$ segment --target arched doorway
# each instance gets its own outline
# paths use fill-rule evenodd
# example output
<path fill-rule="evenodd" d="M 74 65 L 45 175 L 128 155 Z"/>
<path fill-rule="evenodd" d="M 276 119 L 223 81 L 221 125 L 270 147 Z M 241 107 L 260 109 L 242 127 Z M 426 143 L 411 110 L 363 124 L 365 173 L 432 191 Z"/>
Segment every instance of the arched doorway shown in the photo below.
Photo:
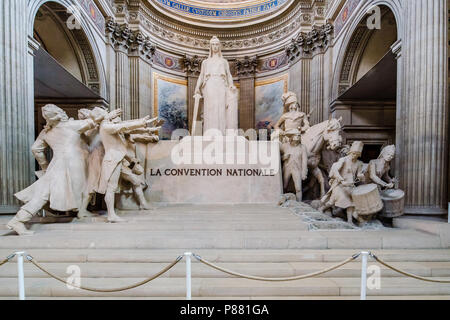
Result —
<path fill-rule="evenodd" d="M 396 139 L 397 72 L 397 61 L 391 47 L 398 41 L 398 26 L 393 12 L 387 6 L 380 6 L 381 29 L 370 29 L 367 25 L 368 14 L 360 20 L 353 30 L 346 47 L 342 51 L 335 74 L 334 100 L 331 105 L 331 113 L 335 118 L 343 117 L 344 143 L 350 144 L 354 141 L 359 140 L 365 143 L 362 159 L 365 163 L 377 157 L 384 146 L 395 143 Z"/>
<path fill-rule="evenodd" d="M 39 44 L 39 49 L 35 52 L 34 61 L 34 87 L 35 109 L 35 127 L 36 135 L 40 132 L 45 124 L 40 111 L 43 106 L 49 103 L 56 104 L 65 110 L 70 117 L 76 118 L 78 109 L 100 105 L 107 106 L 107 102 L 100 95 L 100 78 L 98 64 L 96 60 L 90 43 L 80 23 L 72 17 L 75 9 L 66 7 L 56 2 L 46 2 L 38 9 L 34 19 L 33 32 L 33 37 Z"/>

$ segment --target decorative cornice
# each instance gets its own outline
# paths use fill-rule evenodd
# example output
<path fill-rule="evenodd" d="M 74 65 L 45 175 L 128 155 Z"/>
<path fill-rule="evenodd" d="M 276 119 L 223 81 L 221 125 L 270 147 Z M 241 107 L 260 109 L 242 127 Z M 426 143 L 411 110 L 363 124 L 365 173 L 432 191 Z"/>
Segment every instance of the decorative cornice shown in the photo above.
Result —
<path fill-rule="evenodd" d="M 313 26 L 313 30 L 308 33 L 299 33 L 297 37 L 293 39 L 291 44 L 286 48 L 286 53 L 290 61 L 294 61 L 299 57 L 303 55 L 313 54 L 315 51 L 324 50 L 327 48 L 333 35 L 333 26 L 329 23 L 322 26 Z"/>
<path fill-rule="evenodd" d="M 188 76 L 192 76 L 197 77 L 200 75 L 202 61 L 205 60 L 201 58 L 196 55 L 195 56 L 191 56 L 185 55 L 182 59 L 182 63 L 184 70 L 184 72 L 186 72 Z"/>
<path fill-rule="evenodd" d="M 121 24 L 116 22 L 111 18 L 107 18 L 106 24 L 105 31 L 111 44 L 115 50 L 120 51 L 126 54 L 130 55 L 139 56 L 146 60 L 152 61 L 154 54 L 156 50 L 156 46 L 152 44 L 149 37 L 145 35 L 140 31 L 132 31 L 127 23 Z"/>
<path fill-rule="evenodd" d="M 130 54 L 134 54 L 139 56 L 146 60 L 150 61 L 151 62 L 153 61 L 153 57 L 156 50 L 156 46 L 152 44 L 149 37 L 144 35 L 142 32 L 138 31 L 133 33 L 133 36 L 132 36 L 134 40 L 130 47 L 129 52 Z"/>
<path fill-rule="evenodd" d="M 239 28 L 228 30 L 215 29 L 198 27 L 190 24 L 177 21 L 173 21 L 169 18 L 163 16 L 158 12 L 150 7 L 146 6 L 142 6 L 139 13 L 140 17 L 141 25 L 149 34 L 153 38 L 160 40 L 168 44 L 167 49 L 181 48 L 193 55 L 209 49 L 209 41 L 212 36 L 217 36 L 222 42 L 224 51 L 240 51 L 247 50 L 247 52 L 254 50 L 268 50 L 265 48 L 277 48 L 277 42 L 284 41 L 297 32 L 300 26 L 300 15 L 302 11 L 312 6 L 299 0 L 291 9 L 276 19 L 258 25 L 252 25 L 245 28 Z"/>
<path fill-rule="evenodd" d="M 133 41 L 132 33 L 129 27 L 126 23 L 121 24 L 117 23 L 112 19 L 108 18 L 106 22 L 105 31 L 111 44 L 115 50 L 121 51 L 127 54 Z"/>
<path fill-rule="evenodd" d="M 247 56 L 243 58 L 245 59 L 238 59 L 236 62 L 236 67 L 237 75 L 242 78 L 245 77 L 253 77 L 255 76 L 258 65 L 258 59 L 256 56 L 252 57 L 247 57 Z"/>

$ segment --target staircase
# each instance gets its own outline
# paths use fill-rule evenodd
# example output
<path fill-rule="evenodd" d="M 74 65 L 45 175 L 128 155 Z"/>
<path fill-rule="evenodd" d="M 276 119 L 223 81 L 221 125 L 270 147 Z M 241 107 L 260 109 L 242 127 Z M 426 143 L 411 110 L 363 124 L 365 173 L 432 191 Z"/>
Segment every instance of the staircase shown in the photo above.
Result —
<path fill-rule="evenodd" d="M 309 231 L 309 226 L 290 210 L 266 205 L 207 206 L 179 205 L 162 207 L 146 212 L 126 212 L 121 214 L 130 221 L 124 224 L 107 224 L 104 217 L 91 218 L 86 220 L 47 224 L 34 224 L 31 229 L 37 232 L 34 237 L 17 237 L 5 229 L 9 217 L 0 217 L 0 260 L 16 250 L 25 250 L 50 271 L 62 277 L 68 277 L 67 268 L 73 264 L 81 268 L 82 285 L 101 288 L 115 288 L 135 283 L 158 272 L 186 251 L 191 251 L 216 264 L 241 273 L 266 277 L 287 277 L 309 273 L 324 269 L 341 261 L 362 250 L 370 250 L 384 260 L 393 264 L 397 267 L 421 276 L 450 279 L 450 251 L 438 236 L 414 230 L 390 229 L 363 231 L 354 230 L 332 231 Z M 360 259 L 334 271 L 316 278 L 289 282 L 271 283 L 237 279 L 210 268 L 193 259 L 192 272 L 192 295 L 194 299 L 358 299 L 360 290 Z M 25 263 L 25 287 L 27 299 L 109 299 L 185 299 L 185 265 L 183 261 L 165 275 L 142 287 L 119 293 L 96 293 L 69 289 L 64 285 L 49 277 L 29 263 Z M 429 283 L 406 278 L 381 266 L 381 289 L 368 291 L 368 299 L 425 299 L 450 299 L 450 285 Z M 0 267 L 0 299 L 17 299 L 17 267 L 15 261 Z M 375 263 L 369 259 L 369 265 Z"/>

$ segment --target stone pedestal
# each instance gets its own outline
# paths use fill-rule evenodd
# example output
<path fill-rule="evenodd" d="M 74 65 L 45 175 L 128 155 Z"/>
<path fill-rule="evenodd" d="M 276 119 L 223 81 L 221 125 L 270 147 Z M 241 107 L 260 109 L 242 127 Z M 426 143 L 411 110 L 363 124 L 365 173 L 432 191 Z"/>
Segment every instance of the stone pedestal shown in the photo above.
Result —
<path fill-rule="evenodd" d="M 242 137 L 229 137 L 222 146 L 213 141 L 201 141 L 202 137 L 187 137 L 182 142 L 172 141 L 162 141 L 147 147 L 143 145 L 138 146 L 138 157 L 145 160 L 141 162 L 146 164 L 146 180 L 150 187 L 146 192 L 146 197 L 152 203 L 187 204 L 276 204 L 282 192 L 282 183 L 279 146 L 277 142 L 250 142 Z M 137 206 L 132 196 L 122 196 L 119 207 L 123 209 L 136 209 Z M 192 164 L 185 162 L 180 164 L 178 157 L 174 155 L 178 149 L 183 151 Z M 217 154 L 222 161 L 211 162 L 208 160 L 207 154 Z M 216 152 L 211 152 L 214 147 Z M 266 155 L 269 157 L 260 157 Z"/>
<path fill-rule="evenodd" d="M 34 161 L 30 151 L 34 138 L 33 63 L 33 53 L 37 46 L 34 40 L 30 39 L 32 47 L 28 48 L 27 27 L 24 21 L 27 11 L 27 0 L 1 0 L 0 5 L 0 32 L 3 36 L 0 41 L 0 143 L 0 213 L 15 213 L 20 205 L 14 198 L 15 193 L 25 188 L 33 181 Z"/>
<path fill-rule="evenodd" d="M 397 129 L 404 131 L 397 135 L 403 138 L 398 157 L 402 159 L 400 171 L 401 189 L 406 191 L 405 213 L 410 214 L 445 214 L 447 205 L 448 135 L 447 72 L 447 5 L 445 0 L 417 0 L 415 1 L 404 1 L 405 10 L 403 15 L 405 24 L 404 38 L 402 42 L 400 63 L 402 67 L 400 86 L 399 111 Z"/>

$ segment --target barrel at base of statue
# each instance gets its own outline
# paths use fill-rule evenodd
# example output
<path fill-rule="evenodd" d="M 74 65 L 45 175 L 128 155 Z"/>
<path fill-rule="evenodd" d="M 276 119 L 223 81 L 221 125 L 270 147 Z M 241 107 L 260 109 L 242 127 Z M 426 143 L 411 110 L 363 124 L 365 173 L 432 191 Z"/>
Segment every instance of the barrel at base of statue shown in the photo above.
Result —
<path fill-rule="evenodd" d="M 404 191 L 397 189 L 389 189 L 381 192 L 381 198 L 384 204 L 384 208 L 380 214 L 380 216 L 388 218 L 393 218 L 398 217 L 404 214 L 404 209 L 405 195 Z"/>
<path fill-rule="evenodd" d="M 352 193 L 352 197 L 355 207 L 356 213 L 359 215 L 373 215 L 379 212 L 383 209 L 383 204 L 377 185 L 372 184 L 365 185 L 359 186 L 354 189 Z"/>

